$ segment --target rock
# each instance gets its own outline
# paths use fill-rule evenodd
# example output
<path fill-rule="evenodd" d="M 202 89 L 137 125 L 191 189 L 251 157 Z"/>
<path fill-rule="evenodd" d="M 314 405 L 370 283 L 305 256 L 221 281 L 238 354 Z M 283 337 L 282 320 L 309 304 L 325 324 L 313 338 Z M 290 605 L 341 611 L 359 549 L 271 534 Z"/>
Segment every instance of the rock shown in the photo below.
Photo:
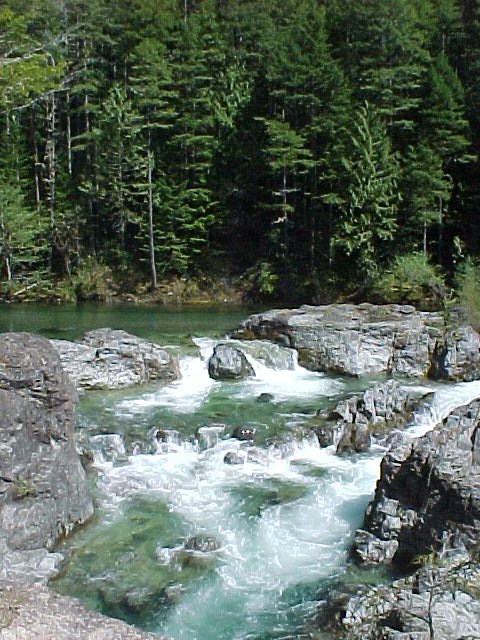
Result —
<path fill-rule="evenodd" d="M 230 465 L 236 465 L 245 464 L 247 457 L 246 452 L 240 451 L 232 451 L 226 453 L 224 457 L 223 462 Z"/>
<path fill-rule="evenodd" d="M 101 434 L 90 437 L 89 446 L 95 462 L 100 463 L 108 462 L 127 461 L 127 456 L 124 441 L 122 435 L 113 433 L 108 434 Z"/>
<path fill-rule="evenodd" d="M 35 638 L 43 640 L 103 640 L 163 640 L 158 635 L 141 631 L 124 623 L 87 610 L 80 602 L 74 599 L 58 595 L 45 587 L 38 585 L 23 584 L 0 580 L 0 640 L 31 640 Z"/>
<path fill-rule="evenodd" d="M 212 536 L 202 535 L 197 535 L 190 538 L 186 541 L 184 545 L 184 549 L 187 550 L 204 553 L 208 553 L 216 551 L 220 549 L 220 545 L 218 541 Z"/>
<path fill-rule="evenodd" d="M 221 343 L 216 345 L 213 354 L 208 362 L 208 370 L 210 377 L 216 380 L 241 380 L 255 375 L 253 368 L 248 361 L 245 355 L 240 349 L 228 344 Z"/>
<path fill-rule="evenodd" d="M 265 339 L 294 348 L 298 351 L 299 363 L 310 370 L 353 376 L 385 374 L 395 376 L 420 377 L 430 374 L 447 379 L 466 380 L 478 377 L 478 371 L 480 339 L 470 326 L 453 331 L 447 330 L 442 313 L 420 312 L 410 305 L 374 305 L 365 303 L 358 305 L 347 304 L 322 306 L 303 306 L 298 309 L 273 310 L 251 316 L 234 332 L 233 337 L 244 339 Z"/>
<path fill-rule="evenodd" d="M 261 403 L 270 403 L 274 401 L 274 395 L 270 393 L 265 392 L 263 393 L 262 393 L 256 398 L 256 402 Z"/>
<path fill-rule="evenodd" d="M 89 491 L 86 476 L 75 447 L 74 436 L 74 412 L 77 394 L 62 366 L 58 354 L 47 339 L 25 333 L 0 334 L 0 550 L 0 576 L 6 578 L 13 577 L 30 581 L 44 581 L 55 572 L 55 567 L 61 555 L 49 554 L 59 537 L 69 533 L 76 525 L 86 522 L 93 513 L 93 504 Z"/>
<path fill-rule="evenodd" d="M 168 382 L 179 378 L 178 360 L 159 346 L 123 331 L 105 328 L 86 333 L 81 342 L 72 342 L 61 340 L 51 340 L 53 345 L 59 353 L 63 366 L 78 389 L 93 390 L 119 389 L 152 381 Z"/>
<path fill-rule="evenodd" d="M 247 447 L 249 448 L 240 449 L 236 451 L 231 451 L 226 453 L 223 460 L 225 464 L 236 465 L 241 465 L 246 463 L 250 463 L 264 465 L 268 465 L 269 460 L 266 452 L 257 447 Z"/>
<path fill-rule="evenodd" d="M 459 565 L 422 569 L 406 579 L 396 581 L 392 584 L 360 589 L 360 593 L 348 599 L 346 603 L 340 599 L 328 605 L 329 612 L 342 611 L 330 622 L 323 620 L 323 628 L 330 626 L 330 631 L 334 632 L 334 637 L 346 640 L 363 640 L 367 638 L 371 640 L 430 640 L 434 638 L 445 640 L 471 639 L 480 637 L 480 603 L 478 596 L 480 589 L 480 566 L 466 562 Z"/>
<path fill-rule="evenodd" d="M 321 446 L 329 446 L 335 443 L 338 454 L 347 454 L 366 451 L 370 446 L 372 439 L 378 441 L 391 431 L 407 423 L 416 402 L 398 382 L 393 380 L 375 385 L 365 391 L 362 396 L 355 395 L 341 401 L 326 417 L 325 423 L 317 426 L 315 430 Z"/>
<path fill-rule="evenodd" d="M 411 443 L 402 441 L 393 446 L 381 463 L 381 477 L 378 483 L 374 500 L 368 507 L 363 528 L 369 535 L 362 531 L 356 533 L 354 545 L 354 555 L 363 563 L 387 563 L 391 561 L 403 568 L 418 557 L 432 555 L 441 558 L 455 550 L 470 551 L 478 548 L 480 541 L 480 477 L 479 452 L 480 432 L 480 400 L 476 400 L 467 406 L 453 411 L 439 427 Z M 397 546 L 392 556 L 393 540 Z M 385 556 L 378 551 L 385 548 Z"/>
<path fill-rule="evenodd" d="M 432 360 L 430 374 L 430 378 L 453 381 L 468 381 L 473 380 L 479 377 L 480 343 L 480 335 L 469 326 L 464 326 L 453 330 L 447 331 L 444 338 L 436 342 L 432 355 Z"/>
<path fill-rule="evenodd" d="M 256 431 L 254 427 L 246 426 L 236 427 L 232 433 L 232 438 L 242 441 L 248 441 L 250 442 L 254 440 L 255 433 Z"/>
<path fill-rule="evenodd" d="M 215 446 L 218 442 L 221 436 L 225 433 L 226 429 L 226 425 L 222 423 L 212 423 L 198 428 L 197 433 L 197 438 L 199 443 L 202 450 L 211 448 Z"/>

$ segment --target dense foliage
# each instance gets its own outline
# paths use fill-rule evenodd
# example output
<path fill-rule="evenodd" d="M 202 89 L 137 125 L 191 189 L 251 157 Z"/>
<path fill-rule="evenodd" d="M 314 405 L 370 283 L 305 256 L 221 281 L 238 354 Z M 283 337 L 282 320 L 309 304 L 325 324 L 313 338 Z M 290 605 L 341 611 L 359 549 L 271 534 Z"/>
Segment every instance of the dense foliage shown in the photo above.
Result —
<path fill-rule="evenodd" d="M 396 273 L 407 265 L 432 265 L 432 273 L 451 277 L 462 259 L 479 257 L 480 190 L 478 153 L 480 144 L 480 1 L 474 0 L 117 0 L 2 0 L 0 7 L 0 265 L 4 293 L 39 282 L 71 282 L 95 265 L 112 268 L 117 274 L 136 274 L 156 286 L 162 279 L 210 274 L 219 277 L 243 276 L 263 295 L 318 301 L 336 292 L 367 291 L 375 281 L 385 288 L 384 270 Z"/>

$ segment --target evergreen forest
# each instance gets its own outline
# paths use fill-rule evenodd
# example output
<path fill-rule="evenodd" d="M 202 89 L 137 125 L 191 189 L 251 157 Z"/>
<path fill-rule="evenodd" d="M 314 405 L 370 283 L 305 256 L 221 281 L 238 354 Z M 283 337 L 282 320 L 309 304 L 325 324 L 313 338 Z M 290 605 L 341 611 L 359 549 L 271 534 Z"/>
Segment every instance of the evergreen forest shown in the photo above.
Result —
<path fill-rule="evenodd" d="M 153 291 L 171 279 L 240 282 L 253 298 L 319 302 L 335 298 L 408 301 L 447 296 L 461 275 L 475 268 L 480 252 L 480 0 L 131 0 L 0 0 L 0 243 L 1 297 L 13 299 L 27 292 L 54 291 L 88 297 L 96 287 L 95 278 L 111 278 L 126 287 L 141 283 Z"/>

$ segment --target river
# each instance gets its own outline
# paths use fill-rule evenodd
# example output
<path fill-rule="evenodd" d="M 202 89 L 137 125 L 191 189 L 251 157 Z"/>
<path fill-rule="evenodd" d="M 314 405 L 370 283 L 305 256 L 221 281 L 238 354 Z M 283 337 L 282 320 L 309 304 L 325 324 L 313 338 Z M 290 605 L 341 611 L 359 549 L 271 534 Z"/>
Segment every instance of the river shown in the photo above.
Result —
<path fill-rule="evenodd" d="M 294 351 L 259 341 L 241 344 L 257 375 L 244 382 L 215 382 L 208 377 L 207 361 L 217 340 L 252 311 L 244 308 L 173 309 L 138 307 L 87 305 L 80 307 L 0 307 L 0 330 L 30 330 L 50 337 L 75 339 L 86 330 L 106 326 L 120 328 L 171 347 L 179 354 L 182 379 L 167 385 L 84 395 L 79 403 L 77 424 L 80 444 L 93 451 L 92 480 L 98 511 L 94 522 L 68 539 L 61 549 L 67 558 L 62 575 L 51 585 L 60 592 L 82 598 L 90 607 L 180 640 L 278 640 L 327 637 L 313 623 L 318 594 L 325 582 L 345 572 L 349 544 L 374 490 L 383 450 L 376 446 L 367 454 L 339 458 L 330 448 L 321 449 L 308 425 L 318 409 L 333 405 L 348 393 L 368 387 L 372 380 L 356 381 L 310 372 L 298 366 Z M 412 437 L 423 434 L 452 409 L 480 394 L 480 383 L 428 386 L 435 392 L 430 406 L 417 416 L 410 428 Z M 240 425 L 255 430 L 256 446 L 246 453 L 246 446 L 230 435 Z"/>

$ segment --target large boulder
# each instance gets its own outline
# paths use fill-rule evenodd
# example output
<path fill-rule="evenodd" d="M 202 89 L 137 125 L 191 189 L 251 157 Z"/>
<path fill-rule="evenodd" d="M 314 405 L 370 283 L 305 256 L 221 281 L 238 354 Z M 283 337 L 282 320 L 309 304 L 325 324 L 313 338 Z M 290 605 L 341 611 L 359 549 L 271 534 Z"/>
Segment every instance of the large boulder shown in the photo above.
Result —
<path fill-rule="evenodd" d="M 89 491 L 86 476 L 75 448 L 74 437 L 74 412 L 77 394 L 62 366 L 58 354 L 47 339 L 25 333 L 0 334 L 0 577 L 11 577 L 34 581 L 46 580 L 54 571 L 60 555 L 49 553 L 59 538 L 67 534 L 78 524 L 84 523 L 93 513 L 93 504 Z"/>
<path fill-rule="evenodd" d="M 231 345 L 223 343 L 217 344 L 211 357 L 208 362 L 208 370 L 210 377 L 216 380 L 241 380 L 255 375 L 254 369 L 248 361 L 244 353 L 239 349 Z"/>
<path fill-rule="evenodd" d="M 374 305 L 366 303 L 360 305 L 338 304 L 323 306 L 303 306 L 298 309 L 287 309 L 273 310 L 251 316 L 233 333 L 234 337 L 245 339 L 266 339 L 297 349 L 299 356 L 299 363 L 311 370 L 354 376 L 386 374 L 394 376 L 421 377 L 433 372 L 436 378 L 460 380 L 468 380 L 478 377 L 480 339 L 471 327 L 447 331 L 443 314 L 417 311 L 414 307 L 407 305 Z"/>
<path fill-rule="evenodd" d="M 419 557 L 443 557 L 455 551 L 470 552 L 478 548 L 480 541 L 480 399 L 451 413 L 438 428 L 412 442 L 400 442 L 392 447 L 382 461 L 381 475 L 373 502 L 368 506 L 363 529 L 356 532 L 353 550 L 356 557 L 361 563 L 384 563 L 392 562 L 403 568 Z"/>
<path fill-rule="evenodd" d="M 89 611 L 78 601 L 72 598 L 61 596 L 42 586 L 17 583 L 0 580 L 0 640 L 30 640 L 35 637 L 41 640 L 110 640 L 163 640 L 156 634 L 143 632 L 118 620 L 111 619 L 97 613 Z"/>
<path fill-rule="evenodd" d="M 78 389 L 98 390 L 119 389 L 154 381 L 168 382 L 179 378 L 178 360 L 158 345 L 122 331 L 103 328 L 86 333 L 80 343 L 61 340 L 52 340 L 51 342 L 58 352 L 64 367 Z"/>
<path fill-rule="evenodd" d="M 389 380 L 383 383 L 379 383 L 369 388 L 361 395 L 354 395 L 339 402 L 335 408 L 323 415 L 324 421 L 315 429 L 321 446 L 336 445 L 337 453 L 348 454 L 355 452 L 363 452 L 369 448 L 372 440 L 381 441 L 395 429 L 405 426 L 417 402 L 396 380 Z"/>

